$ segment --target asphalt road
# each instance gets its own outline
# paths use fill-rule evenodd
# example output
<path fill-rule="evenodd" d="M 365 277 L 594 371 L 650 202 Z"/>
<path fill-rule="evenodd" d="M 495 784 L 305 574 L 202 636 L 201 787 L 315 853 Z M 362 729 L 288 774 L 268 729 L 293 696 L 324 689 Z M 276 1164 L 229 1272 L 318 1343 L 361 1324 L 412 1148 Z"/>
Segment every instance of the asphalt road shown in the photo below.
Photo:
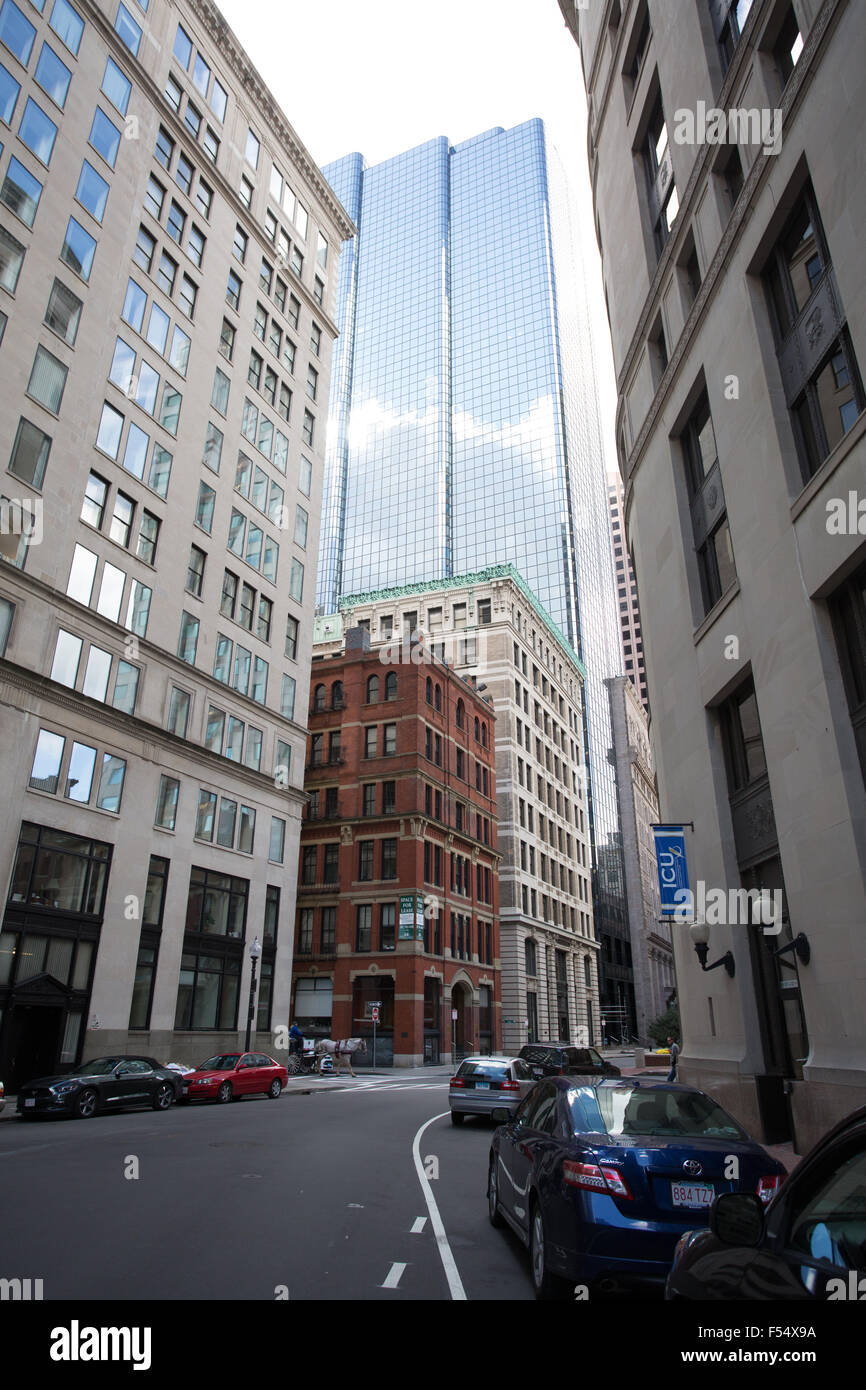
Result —
<path fill-rule="evenodd" d="M 5 1194 L 0 1250 L 0 1277 L 42 1278 L 45 1300 L 112 1299 L 174 1300 L 195 1299 L 403 1301 L 468 1299 L 533 1300 L 525 1252 L 515 1236 L 489 1227 L 486 1206 L 487 1155 L 493 1126 L 479 1119 L 455 1129 L 448 1118 L 448 1080 L 357 1082 L 350 1089 L 242 1100 L 234 1104 L 173 1107 L 169 1112 L 133 1111 L 80 1121 L 4 1121 L 0 1127 L 0 1148 Z M 432 1175 L 427 1186 L 435 1205 L 429 1207 L 418 1168 Z M 417 1142 L 417 1163 L 412 1148 L 420 1128 L 432 1120 Z"/>

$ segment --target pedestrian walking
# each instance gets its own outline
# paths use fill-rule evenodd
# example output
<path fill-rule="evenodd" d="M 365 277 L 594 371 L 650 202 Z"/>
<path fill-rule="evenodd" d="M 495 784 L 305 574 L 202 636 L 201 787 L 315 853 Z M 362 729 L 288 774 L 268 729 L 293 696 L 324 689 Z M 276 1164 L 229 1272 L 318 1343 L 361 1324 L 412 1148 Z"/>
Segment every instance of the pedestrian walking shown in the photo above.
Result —
<path fill-rule="evenodd" d="M 680 1048 L 673 1036 L 669 1036 L 667 1039 L 668 1046 L 670 1050 L 671 1066 L 667 1078 L 668 1083 L 677 1082 L 677 1067 Z"/>

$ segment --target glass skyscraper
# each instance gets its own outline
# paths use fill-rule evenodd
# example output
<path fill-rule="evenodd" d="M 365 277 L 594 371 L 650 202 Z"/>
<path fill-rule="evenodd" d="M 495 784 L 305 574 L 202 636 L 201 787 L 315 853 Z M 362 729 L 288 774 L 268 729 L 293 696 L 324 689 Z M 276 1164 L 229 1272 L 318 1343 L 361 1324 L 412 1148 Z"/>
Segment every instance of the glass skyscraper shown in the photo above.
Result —
<path fill-rule="evenodd" d="M 317 600 L 319 613 L 334 612 L 339 596 L 444 578 L 511 561 L 577 650 L 588 670 L 586 748 L 594 845 L 594 905 L 597 933 L 627 938 L 617 801 L 606 677 L 622 673 L 603 452 L 593 374 L 593 354 L 581 259 L 573 244 L 563 177 L 539 119 L 509 130 L 493 129 L 453 147 L 440 137 L 368 169 L 356 152 L 326 167 L 324 173 L 360 231 L 341 257 L 338 309 L 339 337 L 333 367 Z"/>

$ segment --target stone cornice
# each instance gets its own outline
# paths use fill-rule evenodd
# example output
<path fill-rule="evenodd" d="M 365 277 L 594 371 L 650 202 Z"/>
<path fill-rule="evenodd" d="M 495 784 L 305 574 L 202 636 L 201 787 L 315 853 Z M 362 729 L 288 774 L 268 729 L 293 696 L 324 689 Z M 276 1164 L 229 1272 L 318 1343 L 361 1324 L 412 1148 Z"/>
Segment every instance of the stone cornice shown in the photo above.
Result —
<path fill-rule="evenodd" d="M 141 756 L 154 761 L 162 753 L 164 763 L 174 767 L 173 755 L 195 761 L 205 778 L 205 769 L 213 769 L 212 781 L 224 781 L 226 773 L 259 789 L 273 791 L 276 786 L 272 777 L 220 756 L 200 745 L 190 743 L 149 722 L 115 709 L 4 659 L 0 659 L 0 700 L 6 690 L 23 692 L 35 700 L 44 701 L 52 707 L 98 721 L 100 725 L 123 737 L 125 750 L 129 751 L 129 740 L 136 740 L 144 747 Z M 292 786 L 280 787 L 283 795 L 300 809 L 308 800 L 306 793 Z"/>
<path fill-rule="evenodd" d="M 771 163 L 777 156 L 762 151 L 756 156 L 688 316 L 639 433 L 626 462 L 624 521 L 628 529 L 632 492 L 632 480 L 684 360 L 688 355 L 698 328 L 712 299 L 743 228 L 751 216 L 753 203 L 770 175 Z M 676 230 L 669 238 L 656 270 L 628 351 L 617 379 L 618 404 L 616 415 L 616 434 L 620 437 L 625 404 L 624 388 L 644 347 L 651 319 L 657 311 L 662 285 L 672 264 L 678 260 L 690 227 L 697 194 L 707 183 L 717 147 L 708 143 L 694 165 L 681 202 Z M 811 80 L 820 49 L 824 46 L 830 26 L 848 0 L 825 0 L 811 28 L 803 51 L 782 95 L 781 103 L 783 135 Z M 718 102 L 731 90 L 727 78 Z"/>
<path fill-rule="evenodd" d="M 271 131 L 284 147 L 334 221 L 344 240 L 354 235 L 357 229 L 306 148 L 300 141 L 266 84 L 217 7 L 208 0 L 186 0 L 187 4 L 217 46 L 224 61 L 266 120 Z"/>
<path fill-rule="evenodd" d="M 573 648 L 514 565 L 510 563 L 492 566 L 479 571 L 459 576 L 453 576 L 396 587 L 340 596 L 337 602 L 339 611 L 344 614 L 360 607 L 391 599 L 398 600 L 418 594 L 450 591 L 495 583 L 498 579 L 511 581 L 548 628 L 582 678 L 586 680 L 586 668 Z"/>

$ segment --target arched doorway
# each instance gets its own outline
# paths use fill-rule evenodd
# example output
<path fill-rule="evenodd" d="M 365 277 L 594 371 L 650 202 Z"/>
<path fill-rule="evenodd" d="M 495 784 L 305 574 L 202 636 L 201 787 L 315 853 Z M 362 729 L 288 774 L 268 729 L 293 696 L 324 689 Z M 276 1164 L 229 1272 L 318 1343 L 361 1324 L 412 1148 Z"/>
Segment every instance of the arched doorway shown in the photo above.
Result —
<path fill-rule="evenodd" d="M 452 1054 L 454 1060 L 458 1062 L 468 1055 L 472 1054 L 475 1048 L 471 985 L 464 979 L 458 979 L 453 982 L 450 993 Z"/>

